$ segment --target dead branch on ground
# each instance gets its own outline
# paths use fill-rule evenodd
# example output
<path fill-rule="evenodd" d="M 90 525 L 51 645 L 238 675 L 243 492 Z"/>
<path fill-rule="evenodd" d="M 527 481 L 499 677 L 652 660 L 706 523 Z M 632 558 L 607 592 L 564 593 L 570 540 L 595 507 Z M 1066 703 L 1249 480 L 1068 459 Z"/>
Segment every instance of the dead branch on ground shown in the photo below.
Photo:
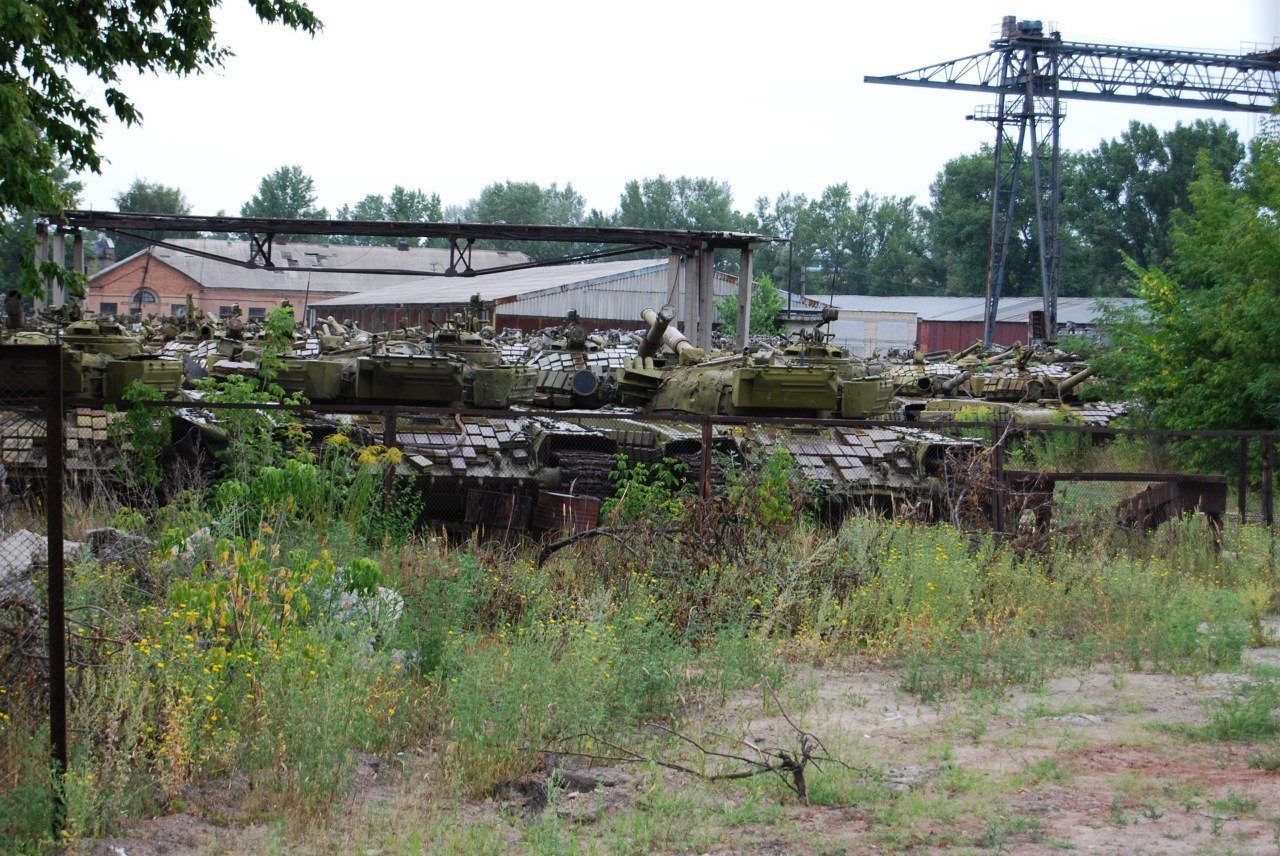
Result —
<path fill-rule="evenodd" d="M 648 723 L 647 727 L 676 738 L 692 747 L 706 758 L 719 759 L 726 764 L 724 768 L 708 772 L 663 758 L 646 755 L 590 733 L 582 733 L 558 739 L 560 745 L 587 738 L 617 754 L 610 755 L 592 752 L 578 752 L 557 748 L 545 750 L 559 755 L 577 757 L 596 762 L 621 764 L 648 763 L 708 781 L 722 781 L 744 779 L 767 774 L 776 775 L 807 806 L 809 799 L 806 771 L 810 765 L 822 772 L 821 763 L 830 763 L 849 769 L 855 768 L 831 755 L 819 737 L 797 725 L 785 710 L 771 684 L 764 682 L 782 717 L 792 728 L 796 742 L 792 749 L 765 746 L 751 737 L 726 739 L 743 749 L 729 751 L 713 748 L 680 731 L 660 723 Z M 748 754 L 739 754 L 744 748 Z"/>

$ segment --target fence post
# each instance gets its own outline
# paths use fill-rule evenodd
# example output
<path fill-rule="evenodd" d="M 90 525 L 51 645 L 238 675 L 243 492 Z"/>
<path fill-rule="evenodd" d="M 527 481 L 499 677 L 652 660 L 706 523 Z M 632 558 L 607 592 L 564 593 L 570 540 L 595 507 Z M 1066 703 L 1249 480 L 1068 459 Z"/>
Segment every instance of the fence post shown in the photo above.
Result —
<path fill-rule="evenodd" d="M 711 452 L 712 440 L 712 422 L 710 416 L 704 415 L 702 427 L 700 486 L 700 495 L 702 500 L 709 500 L 711 496 L 712 478 L 712 456 Z"/>
<path fill-rule="evenodd" d="M 991 429 L 992 435 L 992 528 L 997 533 L 1002 533 L 1004 529 L 1004 516 L 1005 492 L 1003 462 L 1003 429 L 997 425 L 993 425 Z"/>
<path fill-rule="evenodd" d="M 64 565 L 64 419 L 61 346 L 51 345 L 48 349 L 47 388 L 45 405 L 47 474 L 45 499 L 48 555 L 47 575 L 49 679 L 49 711 L 52 778 L 52 832 L 57 841 L 65 820 L 64 777 L 68 768 Z"/>
<path fill-rule="evenodd" d="M 1239 521 L 1242 526 L 1246 522 L 1248 481 L 1248 458 L 1249 436 L 1240 437 L 1238 460 L 1238 502 L 1237 500 Z"/>
<path fill-rule="evenodd" d="M 384 417 L 383 446 L 388 449 L 394 448 L 397 444 L 398 422 L 397 408 L 391 405 Z M 395 467 L 388 467 L 384 477 L 384 510 L 389 508 L 393 498 L 394 479 Z"/>
<path fill-rule="evenodd" d="M 1263 437 L 1263 477 L 1262 487 L 1263 521 L 1266 526 L 1270 527 L 1274 524 L 1273 507 L 1273 458 L 1274 442 L 1273 435 L 1269 434 Z"/>

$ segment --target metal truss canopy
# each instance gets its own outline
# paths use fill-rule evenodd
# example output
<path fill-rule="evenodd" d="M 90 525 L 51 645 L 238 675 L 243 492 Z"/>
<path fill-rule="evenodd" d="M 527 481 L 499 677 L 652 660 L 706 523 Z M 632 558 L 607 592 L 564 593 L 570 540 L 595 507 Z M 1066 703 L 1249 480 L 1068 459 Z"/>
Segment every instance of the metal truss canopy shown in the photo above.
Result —
<path fill-rule="evenodd" d="M 552 242 L 592 244 L 623 244 L 663 250 L 747 249 L 757 244 L 782 240 L 750 233 L 698 230 L 672 230 L 613 227 L 580 227 L 537 225 L 382 221 L 364 221 L 158 215 L 78 210 L 68 210 L 58 214 L 43 215 L 49 224 L 60 228 L 123 231 L 218 232 L 261 235 L 326 235 L 442 238 L 458 249 L 478 240 Z"/>

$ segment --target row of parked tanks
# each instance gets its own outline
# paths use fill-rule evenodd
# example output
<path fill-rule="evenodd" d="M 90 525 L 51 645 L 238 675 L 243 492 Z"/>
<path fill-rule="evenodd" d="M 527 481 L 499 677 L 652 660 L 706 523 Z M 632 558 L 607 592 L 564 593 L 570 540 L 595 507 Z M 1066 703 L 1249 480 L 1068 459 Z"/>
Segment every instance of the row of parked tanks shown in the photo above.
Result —
<path fill-rule="evenodd" d="M 1060 351 L 970 348 L 959 354 L 918 355 L 899 361 L 857 359 L 833 344 L 825 328 L 833 316 L 785 340 L 761 340 L 740 351 L 705 354 L 676 330 L 673 308 L 645 309 L 638 332 L 589 335 L 572 312 L 563 327 L 528 339 L 496 334 L 478 296 L 467 311 L 432 329 L 407 328 L 387 333 L 368 333 L 329 317 L 295 336 L 291 349 L 281 352 L 272 382 L 315 403 L 395 405 L 394 441 L 404 453 L 401 467 L 419 481 L 429 518 L 517 530 L 577 513 L 581 497 L 601 499 L 613 490 L 609 477 L 619 454 L 636 461 L 680 460 L 691 478 L 700 475 L 705 416 L 750 417 L 752 422 L 718 421 L 709 430 L 716 459 L 748 466 L 785 447 L 806 479 L 821 488 L 832 507 L 870 505 L 890 511 L 904 504 L 940 512 L 946 493 L 944 466 L 949 457 L 967 455 L 975 443 L 925 426 L 977 413 L 983 419 L 1107 421 L 1117 410 L 1079 400 L 1089 369 Z M 147 325 L 139 336 L 109 318 L 49 319 L 43 330 L 17 332 L 10 342 L 61 342 L 64 348 L 64 391 L 70 397 L 117 400 L 134 380 L 187 402 L 174 419 L 175 450 L 216 451 L 221 433 L 216 410 L 203 408 L 195 379 L 258 374 L 264 343 L 253 326 L 236 317 L 222 324 L 189 311 L 186 317 Z M 316 440 L 357 420 L 370 439 L 388 437 L 385 412 L 361 418 L 319 409 L 307 415 Z M 849 420 L 905 420 L 920 425 L 867 426 Z M 837 419 L 841 424 L 794 424 L 800 418 Z M 448 408 L 443 412 L 416 411 L 413 407 Z"/>

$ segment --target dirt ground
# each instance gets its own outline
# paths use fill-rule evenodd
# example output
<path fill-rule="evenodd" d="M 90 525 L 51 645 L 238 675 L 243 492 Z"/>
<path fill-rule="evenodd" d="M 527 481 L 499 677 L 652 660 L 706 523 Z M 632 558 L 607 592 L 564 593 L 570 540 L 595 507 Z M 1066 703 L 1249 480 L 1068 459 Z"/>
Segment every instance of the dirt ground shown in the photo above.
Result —
<path fill-rule="evenodd" d="M 961 694 L 930 705 L 898 689 L 900 676 L 890 669 L 829 666 L 801 669 L 780 697 L 793 722 L 821 737 L 832 755 L 874 773 L 876 795 L 844 805 L 805 805 L 777 789 L 774 810 L 691 837 L 686 847 L 677 835 L 642 849 L 671 853 L 938 853 L 1239 854 L 1280 854 L 1280 773 L 1251 768 L 1246 759 L 1259 745 L 1196 743 L 1165 727 L 1204 722 L 1206 705 L 1246 678 L 1245 672 L 1187 677 L 1133 672 L 1106 665 L 1058 677 L 1035 689 Z M 233 780 L 193 789 L 183 813 L 141 821 L 127 837 L 86 843 L 83 850 L 99 856 L 159 856 L 163 854 L 351 850 L 374 856 L 410 848 L 374 846 L 377 834 L 316 838 L 238 813 L 245 786 Z M 489 800 L 471 803 L 454 800 L 444 807 L 446 823 L 485 825 L 493 852 L 555 852 L 555 847 L 534 847 L 527 831 L 544 804 L 536 801 L 537 781 Z M 571 840 L 585 852 L 627 852 L 625 845 L 605 841 L 605 816 L 644 811 L 632 768 L 601 771 L 608 800 L 596 799 L 589 817 L 573 814 L 592 789 L 569 786 L 556 811 L 575 819 Z M 393 823 L 415 823 L 427 798 L 440 818 L 440 797 L 423 798 L 423 776 L 391 771 L 376 759 L 360 759 L 349 814 L 357 819 L 364 807 L 379 804 Z M 758 694 L 736 697 L 717 716 L 759 745 L 787 745 L 796 732 L 775 704 L 765 717 Z M 740 784 L 723 784 L 712 797 L 739 814 L 749 802 Z M 1246 664 L 1280 668 L 1280 647 L 1246 651 Z M 424 835 L 412 851 L 433 849 Z M 450 852 L 467 852 L 467 847 L 451 843 Z"/>

